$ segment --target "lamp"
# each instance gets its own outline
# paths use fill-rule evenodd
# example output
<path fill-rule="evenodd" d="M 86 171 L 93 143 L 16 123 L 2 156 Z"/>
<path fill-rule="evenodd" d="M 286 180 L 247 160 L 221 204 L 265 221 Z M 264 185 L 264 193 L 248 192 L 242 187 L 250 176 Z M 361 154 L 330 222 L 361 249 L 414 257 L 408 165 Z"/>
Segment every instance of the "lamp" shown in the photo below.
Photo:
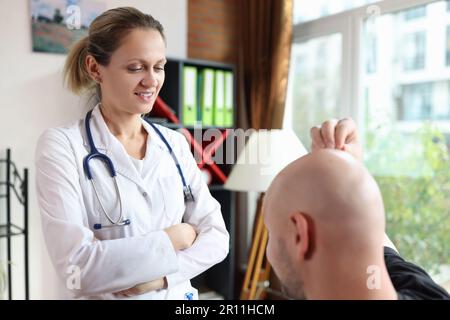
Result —
<path fill-rule="evenodd" d="M 264 193 L 268 188 L 275 177 L 285 166 L 307 153 L 305 148 L 292 130 L 278 129 L 272 130 L 261 130 L 253 132 L 243 150 L 240 154 L 226 182 L 224 187 L 229 190 L 246 192 L 251 191 L 260 192 L 255 219 L 256 226 L 254 231 L 248 264 L 241 293 L 240 299 L 253 299 L 258 296 L 256 293 L 258 283 L 263 283 L 268 280 L 270 273 L 270 266 L 265 257 L 265 252 L 268 236 L 267 231 L 264 225 L 261 209 Z M 265 259 L 265 268 L 261 268 Z"/>

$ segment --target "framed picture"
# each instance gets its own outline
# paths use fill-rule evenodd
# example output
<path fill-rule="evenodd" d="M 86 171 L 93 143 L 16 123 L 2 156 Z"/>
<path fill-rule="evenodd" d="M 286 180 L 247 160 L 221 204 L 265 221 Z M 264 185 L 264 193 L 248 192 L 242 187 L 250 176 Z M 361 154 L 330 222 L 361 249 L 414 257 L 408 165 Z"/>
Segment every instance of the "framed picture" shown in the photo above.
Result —
<path fill-rule="evenodd" d="M 71 45 L 81 38 L 88 34 L 88 28 L 92 21 L 99 15 L 106 10 L 106 3 L 104 2 L 89 0 L 29 0 L 31 16 L 32 34 L 32 43 L 33 51 L 38 52 L 61 53 L 67 53 Z"/>

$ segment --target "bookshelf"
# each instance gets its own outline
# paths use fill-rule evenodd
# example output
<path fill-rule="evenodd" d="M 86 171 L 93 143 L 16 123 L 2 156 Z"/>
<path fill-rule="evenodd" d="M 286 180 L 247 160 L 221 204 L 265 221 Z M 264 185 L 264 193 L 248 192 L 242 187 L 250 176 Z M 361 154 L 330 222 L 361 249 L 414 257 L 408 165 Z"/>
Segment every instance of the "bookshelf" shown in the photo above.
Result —
<path fill-rule="evenodd" d="M 185 66 L 197 68 L 199 75 L 203 69 L 210 69 L 230 72 L 235 76 L 235 68 L 233 65 L 199 60 L 187 59 L 168 59 L 165 69 L 165 82 L 161 90 L 159 95 L 172 110 L 178 119 L 183 119 L 183 69 Z M 232 124 L 228 126 L 216 125 L 202 125 L 202 127 L 206 129 L 211 128 L 234 128 L 236 123 L 236 82 L 234 79 L 233 84 L 233 106 L 234 108 Z M 168 124 L 169 127 L 174 128 L 179 128 L 181 125 Z M 191 129 L 194 127 L 192 124 L 184 125 L 182 126 Z M 199 117 L 197 122 L 202 123 L 201 118 Z M 198 115 L 202 112 L 198 111 Z"/>
<path fill-rule="evenodd" d="M 194 287 L 198 288 L 200 299 L 214 299 L 218 298 L 235 299 L 235 231 L 235 196 L 234 192 L 227 190 L 223 187 L 224 180 L 231 171 L 231 164 L 227 164 L 225 160 L 227 138 L 231 140 L 233 135 L 227 135 L 236 126 L 236 84 L 235 67 L 232 65 L 206 61 L 187 59 L 168 59 L 165 69 L 165 82 L 160 92 L 157 103 L 148 117 L 150 121 L 160 124 L 172 129 L 184 128 L 187 135 L 194 137 L 198 136 L 198 131 L 194 135 L 194 130 L 200 130 L 202 138 L 205 131 L 209 129 L 218 129 L 223 136 L 223 142 L 218 144 L 214 138 L 211 142 L 199 141 L 191 141 L 191 148 L 193 152 L 203 149 L 215 142 L 214 152 L 206 156 L 208 157 L 220 152 L 224 161 L 210 165 L 199 164 L 200 169 L 209 171 L 212 178 L 209 188 L 212 195 L 221 205 L 223 217 L 227 228 L 230 234 L 230 249 L 229 254 L 225 260 L 211 268 L 191 281 Z M 232 122 L 228 121 L 228 125 L 204 125 L 202 119 L 202 110 L 200 101 L 202 84 L 201 79 L 197 79 L 196 101 L 197 115 L 195 124 L 183 124 L 183 114 L 185 102 L 183 98 L 185 82 L 184 67 L 194 67 L 199 75 L 205 69 L 223 72 L 231 73 L 233 77 L 231 96 L 232 102 Z M 167 113 L 161 112 L 161 104 L 172 113 L 172 117 L 167 117 Z"/>

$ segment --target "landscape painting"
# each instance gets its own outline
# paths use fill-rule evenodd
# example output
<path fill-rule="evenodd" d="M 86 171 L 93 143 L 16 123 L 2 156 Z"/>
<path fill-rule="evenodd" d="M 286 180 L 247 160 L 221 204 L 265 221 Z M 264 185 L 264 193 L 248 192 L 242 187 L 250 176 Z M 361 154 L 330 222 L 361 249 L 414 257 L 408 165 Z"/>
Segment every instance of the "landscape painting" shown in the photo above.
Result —
<path fill-rule="evenodd" d="M 81 38 L 88 34 L 88 28 L 91 22 L 99 15 L 106 10 L 106 2 L 87 0 L 29 0 L 30 5 L 32 32 L 32 43 L 33 51 L 38 52 L 61 53 L 67 53 L 71 45 Z"/>

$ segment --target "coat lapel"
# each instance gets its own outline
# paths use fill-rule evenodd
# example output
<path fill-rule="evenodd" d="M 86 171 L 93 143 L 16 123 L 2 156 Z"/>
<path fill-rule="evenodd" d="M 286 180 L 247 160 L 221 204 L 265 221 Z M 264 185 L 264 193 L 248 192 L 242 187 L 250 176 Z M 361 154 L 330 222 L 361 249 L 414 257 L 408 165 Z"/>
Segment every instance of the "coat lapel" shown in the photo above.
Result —
<path fill-rule="evenodd" d="M 156 177 L 162 175 L 161 168 L 166 167 L 162 164 L 169 162 L 172 166 L 173 161 L 166 146 L 151 126 L 144 120 L 142 119 L 144 127 L 148 133 L 147 143 L 146 156 L 143 169 L 144 175 L 152 174 Z M 158 173 L 156 176 L 153 172 L 157 169 Z"/>

